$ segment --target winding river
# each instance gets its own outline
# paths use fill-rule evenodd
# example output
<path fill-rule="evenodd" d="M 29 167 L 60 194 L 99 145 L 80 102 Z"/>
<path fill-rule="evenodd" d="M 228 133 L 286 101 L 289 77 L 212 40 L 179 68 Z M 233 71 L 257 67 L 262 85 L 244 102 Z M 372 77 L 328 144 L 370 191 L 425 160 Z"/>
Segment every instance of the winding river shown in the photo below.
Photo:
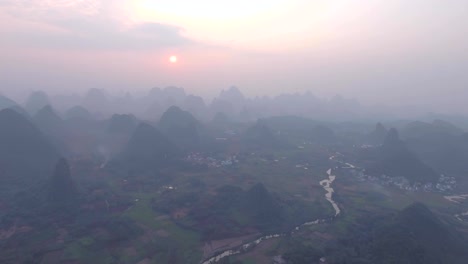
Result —
<path fill-rule="evenodd" d="M 244 244 L 240 246 L 233 249 L 226 250 L 200 263 L 205 264 L 211 264 L 219 262 L 222 259 L 229 256 L 240 254 L 253 247 L 261 243 L 266 240 L 283 236 L 287 234 L 274 234 L 261 237 L 253 241 Z M 326 192 L 325 196 L 326 200 L 330 202 L 333 207 L 335 211 L 335 217 L 339 215 L 341 211 L 337 204 L 333 199 L 334 190 L 331 186 L 335 180 L 336 176 L 332 174 L 332 169 L 330 168 L 327 172 L 328 178 L 320 181 L 320 185 L 324 188 Z M 325 219 L 318 219 L 316 220 L 304 223 L 291 231 L 291 233 L 297 230 L 304 226 L 315 225 L 329 221 Z M 335 159 L 333 155 L 330 159 L 331 160 Z"/>
<path fill-rule="evenodd" d="M 331 203 L 335 211 L 335 216 L 337 216 L 341 213 L 340 209 L 336 203 L 333 199 L 333 196 L 334 190 L 331 186 L 335 179 L 336 179 L 336 175 L 332 175 L 332 169 L 329 169 L 327 172 L 328 178 L 321 181 L 320 180 L 320 184 L 327 192 L 325 195 L 326 199 Z"/>

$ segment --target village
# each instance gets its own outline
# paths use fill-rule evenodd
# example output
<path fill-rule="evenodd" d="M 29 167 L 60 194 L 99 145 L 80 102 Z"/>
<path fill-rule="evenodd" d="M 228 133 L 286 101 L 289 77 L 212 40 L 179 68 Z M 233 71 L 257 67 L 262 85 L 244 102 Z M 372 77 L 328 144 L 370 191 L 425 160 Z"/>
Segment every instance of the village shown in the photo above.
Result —
<path fill-rule="evenodd" d="M 239 161 L 235 155 L 229 156 L 223 159 L 221 158 L 217 158 L 209 156 L 206 156 L 205 154 L 197 152 L 193 152 L 188 155 L 184 160 L 188 162 L 195 165 L 204 165 L 208 167 L 209 168 L 218 168 L 227 166 L 231 166 L 234 164 L 238 163 Z"/>
<path fill-rule="evenodd" d="M 356 167 L 351 170 L 349 170 L 352 175 L 356 177 L 358 181 L 365 182 L 372 182 L 384 186 L 395 187 L 401 190 L 411 191 L 418 192 L 416 191 L 432 192 L 449 193 L 455 189 L 456 185 L 456 179 L 452 177 L 441 174 L 439 179 L 437 183 L 425 183 L 425 184 L 418 182 L 412 183 L 407 179 L 403 177 L 391 177 L 386 175 L 382 175 L 378 176 L 366 174 L 365 170 Z"/>

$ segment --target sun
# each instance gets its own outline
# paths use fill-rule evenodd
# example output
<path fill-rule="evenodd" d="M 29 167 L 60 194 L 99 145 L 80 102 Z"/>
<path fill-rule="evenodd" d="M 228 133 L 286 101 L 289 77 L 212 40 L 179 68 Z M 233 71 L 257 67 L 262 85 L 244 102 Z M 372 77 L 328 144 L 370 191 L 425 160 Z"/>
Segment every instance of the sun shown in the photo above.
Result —
<path fill-rule="evenodd" d="M 169 61 L 172 63 L 176 63 L 178 59 L 177 56 L 173 55 L 171 57 L 170 55 Z"/>

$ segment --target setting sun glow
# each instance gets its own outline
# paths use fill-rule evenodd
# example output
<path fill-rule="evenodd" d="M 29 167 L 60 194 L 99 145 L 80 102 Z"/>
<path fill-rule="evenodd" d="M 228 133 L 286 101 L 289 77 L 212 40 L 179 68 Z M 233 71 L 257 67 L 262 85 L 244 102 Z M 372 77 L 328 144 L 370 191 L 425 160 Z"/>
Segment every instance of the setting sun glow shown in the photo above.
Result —
<path fill-rule="evenodd" d="M 176 63 L 177 61 L 177 57 L 173 55 L 173 56 L 170 57 L 169 60 L 171 63 Z"/>

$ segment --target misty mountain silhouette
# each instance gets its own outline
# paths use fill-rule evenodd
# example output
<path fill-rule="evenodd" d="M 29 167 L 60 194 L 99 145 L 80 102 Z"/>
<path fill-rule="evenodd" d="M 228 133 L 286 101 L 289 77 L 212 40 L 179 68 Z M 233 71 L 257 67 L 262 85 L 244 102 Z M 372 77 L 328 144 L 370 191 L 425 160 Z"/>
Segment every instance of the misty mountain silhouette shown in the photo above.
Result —
<path fill-rule="evenodd" d="M 384 141 L 387 135 L 388 131 L 381 123 L 377 123 L 374 130 L 368 135 L 368 142 L 374 145 L 378 145 L 383 144 Z"/>
<path fill-rule="evenodd" d="M 455 135 L 459 135 L 464 133 L 463 129 L 462 129 L 447 121 L 439 119 L 435 119 L 432 124 L 435 127 L 447 133 Z"/>
<path fill-rule="evenodd" d="M 230 123 L 230 119 L 229 118 L 225 113 L 221 112 L 217 112 L 213 118 L 211 122 L 213 124 L 219 126 L 224 126 Z"/>
<path fill-rule="evenodd" d="M 185 99 L 183 103 L 184 109 L 185 109 L 196 117 L 199 118 L 206 118 L 207 112 L 207 107 L 202 97 L 198 96 L 190 95 L 188 95 Z"/>
<path fill-rule="evenodd" d="M 223 113 L 230 117 L 230 118 L 234 118 L 237 117 L 237 114 L 233 105 L 229 101 L 217 98 L 215 98 L 210 105 L 210 110 L 214 113 Z"/>
<path fill-rule="evenodd" d="M 30 120 L 32 119 L 30 114 L 23 108 L 19 105 L 15 105 L 7 108 L 11 109 L 20 114 L 27 119 Z"/>
<path fill-rule="evenodd" d="M 468 148 L 468 137 L 464 134 L 443 132 L 443 133 L 438 132 L 436 133 L 426 133 L 417 137 L 408 138 L 406 141 L 409 149 L 415 152 L 423 161 L 441 172 L 446 173 L 464 174 L 468 173 Z"/>
<path fill-rule="evenodd" d="M 312 141 L 318 143 L 327 143 L 332 141 L 336 139 L 334 131 L 328 127 L 322 122 L 318 122 L 313 120 L 301 117 L 291 116 L 282 116 L 278 117 L 265 118 L 265 120 L 270 127 L 280 132 L 282 136 L 293 138 L 298 138 Z"/>
<path fill-rule="evenodd" d="M 42 131 L 47 138 L 47 140 L 53 144 L 61 153 L 67 153 L 66 138 L 66 130 L 65 123 L 58 115 L 50 105 L 47 105 L 42 108 L 33 116 L 32 120 L 35 125 Z"/>
<path fill-rule="evenodd" d="M 150 107 L 158 105 L 162 108 L 166 109 L 174 105 L 179 106 L 183 104 L 186 100 L 188 96 L 186 94 L 184 89 L 178 87 L 170 86 L 163 89 L 156 87 L 152 88 L 149 92 L 147 97 L 144 99 L 147 108 Z M 161 113 L 157 112 L 159 113 L 154 113 L 160 115 Z M 153 109 L 157 109 L 155 108 L 153 107 Z"/>
<path fill-rule="evenodd" d="M 232 111 L 234 111 L 232 114 L 236 115 L 239 114 L 246 104 L 246 99 L 245 97 L 237 87 L 233 86 L 229 88 L 229 89 L 221 91 L 219 97 L 216 99 L 222 102 L 226 102 L 230 104 L 232 107 Z"/>
<path fill-rule="evenodd" d="M 387 148 L 400 147 L 404 147 L 404 143 L 400 139 L 398 131 L 394 128 L 391 128 L 387 133 L 384 139 L 383 146 L 383 147 Z"/>
<path fill-rule="evenodd" d="M 65 118 L 68 119 L 73 119 L 92 120 L 93 118 L 93 117 L 87 109 L 81 106 L 77 105 L 67 110 L 65 114 Z"/>
<path fill-rule="evenodd" d="M 45 131 L 49 132 L 57 129 L 63 124 L 63 120 L 59 117 L 50 105 L 47 105 L 42 108 L 33 116 L 33 120 L 36 125 L 37 126 Z"/>
<path fill-rule="evenodd" d="M 18 104 L 14 101 L 2 95 L 0 95 L 0 110 L 7 108 L 10 108 L 17 105 Z"/>
<path fill-rule="evenodd" d="M 51 174 L 54 165 L 58 158 L 58 153 L 51 143 L 47 141 L 44 135 L 33 124 L 20 114 L 10 109 L 5 109 L 0 111 L 0 147 L 0 166 L 1 170 L 0 175 L 0 179 L 7 179 L 15 181 L 25 178 L 43 178 Z"/>
<path fill-rule="evenodd" d="M 242 136 L 242 140 L 246 146 L 250 148 L 254 147 L 259 148 L 269 149 L 273 149 L 281 147 L 285 145 L 285 142 L 281 141 L 275 134 L 272 129 L 268 126 L 266 120 L 258 120 L 254 125 L 248 128 Z"/>
<path fill-rule="evenodd" d="M 104 90 L 95 88 L 91 88 L 93 89 L 89 89 L 85 96 L 84 96 L 82 105 L 87 109 L 92 112 L 95 113 L 95 112 L 102 113 L 106 112 L 108 110 L 109 104 L 108 99 Z"/>
<path fill-rule="evenodd" d="M 226 100 L 232 103 L 243 103 L 245 99 L 245 97 L 237 87 L 233 86 L 232 86 L 227 90 L 222 90 L 220 93 L 219 98 L 225 100 Z"/>
<path fill-rule="evenodd" d="M 147 98 L 151 99 L 152 100 L 158 100 L 162 97 L 163 93 L 161 88 L 157 87 L 152 87 L 148 93 Z"/>
<path fill-rule="evenodd" d="M 180 147 L 187 150 L 193 149 L 198 147 L 200 143 L 200 136 L 199 132 L 201 125 L 199 121 L 189 112 L 183 110 L 176 106 L 172 106 L 163 114 L 158 124 L 158 128 L 159 128 L 174 142 Z"/>
<path fill-rule="evenodd" d="M 459 263 L 466 263 L 466 259 L 468 255 L 466 249 L 468 245 L 466 241 L 450 226 L 444 223 L 430 210 L 423 203 L 415 203 L 401 210 L 393 219 L 389 220 L 375 232 L 372 253 L 374 263 L 410 263 L 414 264 Z"/>
<path fill-rule="evenodd" d="M 182 102 L 186 95 L 186 94 L 184 89 L 179 87 L 171 86 L 167 86 L 169 87 L 165 87 L 162 92 L 166 98 L 172 98 L 178 102 Z"/>
<path fill-rule="evenodd" d="M 384 174 L 393 177 L 403 177 L 407 179 L 411 182 L 421 182 L 419 183 L 435 182 L 438 180 L 439 176 L 434 170 L 425 164 L 413 153 L 409 150 L 404 142 L 400 140 L 398 132 L 395 128 L 389 130 L 383 144 L 383 145 L 370 152 L 368 158 L 374 162 L 367 168 L 370 173 L 380 175 Z"/>
<path fill-rule="evenodd" d="M 128 114 L 114 114 L 109 121 L 106 131 L 109 133 L 124 133 L 124 134 L 133 132 L 136 127 L 137 127 L 138 123 L 138 121 L 135 116 Z"/>
<path fill-rule="evenodd" d="M 45 92 L 41 91 L 36 91 L 32 93 L 31 93 L 27 100 L 25 105 L 25 109 L 32 115 L 35 115 L 37 111 L 38 111 L 42 108 L 48 105 L 50 105 L 50 102 L 48 96 Z"/>
<path fill-rule="evenodd" d="M 140 123 L 133 134 L 123 152 L 117 159 L 130 167 L 144 170 L 153 169 L 169 166 L 175 162 L 180 156 L 180 150 L 170 139 L 157 129 L 152 126 L 145 123 Z"/>
<path fill-rule="evenodd" d="M 448 122 L 438 119 L 437 119 L 430 123 L 418 121 L 411 122 L 402 128 L 401 132 L 402 138 L 406 139 L 427 137 L 431 137 L 451 135 L 459 135 L 463 134 L 463 130 Z"/>
<path fill-rule="evenodd" d="M 124 94 L 112 95 L 105 90 L 95 88 L 89 89 L 84 95 L 55 95 L 51 97 L 52 103 L 44 92 L 39 91 L 31 94 L 25 106 L 26 110 L 32 115 L 46 105 L 52 105 L 59 110 L 68 109 L 77 105 L 81 105 L 97 118 L 106 118 L 116 113 L 131 113 L 138 117 L 154 121 L 159 118 L 166 109 L 174 105 L 190 111 L 199 120 L 208 121 L 218 112 L 223 112 L 235 121 L 251 121 L 267 117 L 293 115 L 325 121 L 334 120 L 343 120 L 363 116 L 371 116 L 375 117 L 375 113 L 370 114 L 355 100 L 337 96 L 330 99 L 322 99 L 317 97 L 310 92 L 298 93 L 285 93 L 275 96 L 266 96 L 250 98 L 246 97 L 241 90 L 234 86 L 221 91 L 211 102 L 204 101 L 202 97 L 195 95 L 189 95 L 183 88 L 171 86 L 163 89 L 156 87 L 148 91 L 146 95 L 140 96 L 128 92 Z"/>

